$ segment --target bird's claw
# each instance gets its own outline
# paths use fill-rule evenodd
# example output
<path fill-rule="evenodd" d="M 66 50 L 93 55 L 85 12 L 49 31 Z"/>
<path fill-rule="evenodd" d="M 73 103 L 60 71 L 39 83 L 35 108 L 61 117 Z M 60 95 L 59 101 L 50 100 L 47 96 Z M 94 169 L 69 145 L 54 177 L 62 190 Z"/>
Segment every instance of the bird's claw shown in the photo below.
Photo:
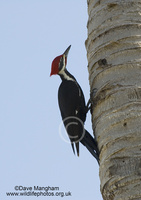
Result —
<path fill-rule="evenodd" d="M 91 111 L 92 106 L 91 99 L 89 99 L 86 106 L 86 112 L 87 114 L 90 109 Z"/>

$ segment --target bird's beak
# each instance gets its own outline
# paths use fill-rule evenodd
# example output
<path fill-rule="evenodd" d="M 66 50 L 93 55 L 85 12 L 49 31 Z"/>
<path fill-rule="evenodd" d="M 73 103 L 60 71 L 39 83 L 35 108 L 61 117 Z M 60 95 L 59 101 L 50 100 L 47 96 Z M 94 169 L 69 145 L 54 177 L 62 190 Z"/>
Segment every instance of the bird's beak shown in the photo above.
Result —
<path fill-rule="evenodd" d="M 67 58 L 69 51 L 71 47 L 71 45 L 65 50 L 66 51 L 62 54 L 65 55 L 66 59 Z"/>

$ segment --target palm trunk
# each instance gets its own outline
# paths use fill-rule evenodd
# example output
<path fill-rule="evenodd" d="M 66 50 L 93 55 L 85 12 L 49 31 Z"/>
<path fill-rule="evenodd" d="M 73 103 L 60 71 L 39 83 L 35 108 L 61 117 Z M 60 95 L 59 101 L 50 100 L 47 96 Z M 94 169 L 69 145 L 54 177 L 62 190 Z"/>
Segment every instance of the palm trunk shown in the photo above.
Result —
<path fill-rule="evenodd" d="M 86 45 L 88 61 L 89 79 L 91 91 L 91 99 L 93 103 L 93 107 L 92 120 L 93 128 L 100 152 L 100 170 L 101 192 L 104 200 L 124 200 L 141 199 L 141 0 L 88 0 L 88 13 L 89 17 L 88 22 L 88 38 L 86 42 Z"/>

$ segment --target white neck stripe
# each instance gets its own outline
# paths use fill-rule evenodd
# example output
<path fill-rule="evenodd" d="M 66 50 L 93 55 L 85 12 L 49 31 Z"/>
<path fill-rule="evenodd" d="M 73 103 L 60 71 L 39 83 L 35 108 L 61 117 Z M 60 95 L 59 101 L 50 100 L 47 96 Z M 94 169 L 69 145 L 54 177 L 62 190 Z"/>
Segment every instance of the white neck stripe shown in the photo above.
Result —
<path fill-rule="evenodd" d="M 63 75 L 64 79 L 68 80 L 75 81 L 75 80 L 67 75 L 63 69 L 58 73 L 61 75 Z"/>

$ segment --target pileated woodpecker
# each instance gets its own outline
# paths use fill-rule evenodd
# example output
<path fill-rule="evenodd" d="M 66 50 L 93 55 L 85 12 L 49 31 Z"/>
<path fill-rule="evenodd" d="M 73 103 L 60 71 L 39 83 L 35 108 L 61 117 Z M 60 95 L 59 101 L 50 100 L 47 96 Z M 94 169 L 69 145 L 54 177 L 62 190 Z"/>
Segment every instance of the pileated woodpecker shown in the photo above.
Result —
<path fill-rule="evenodd" d="M 86 115 L 88 111 L 88 107 L 86 106 L 84 97 L 83 92 L 81 88 L 76 80 L 73 75 L 72 75 L 68 72 L 66 68 L 68 52 L 69 52 L 71 45 L 70 45 L 62 55 L 58 56 L 53 60 L 52 65 L 50 76 L 58 74 L 62 80 L 62 82 L 59 88 L 58 95 L 59 106 L 63 122 L 69 137 L 72 147 L 74 153 L 75 153 L 74 146 L 75 143 L 77 154 L 79 157 L 79 142 L 81 142 L 90 152 L 97 160 L 99 163 L 99 152 L 97 146 L 97 144 L 93 137 L 89 134 L 87 130 L 84 129 L 84 123 L 86 119 Z"/>

